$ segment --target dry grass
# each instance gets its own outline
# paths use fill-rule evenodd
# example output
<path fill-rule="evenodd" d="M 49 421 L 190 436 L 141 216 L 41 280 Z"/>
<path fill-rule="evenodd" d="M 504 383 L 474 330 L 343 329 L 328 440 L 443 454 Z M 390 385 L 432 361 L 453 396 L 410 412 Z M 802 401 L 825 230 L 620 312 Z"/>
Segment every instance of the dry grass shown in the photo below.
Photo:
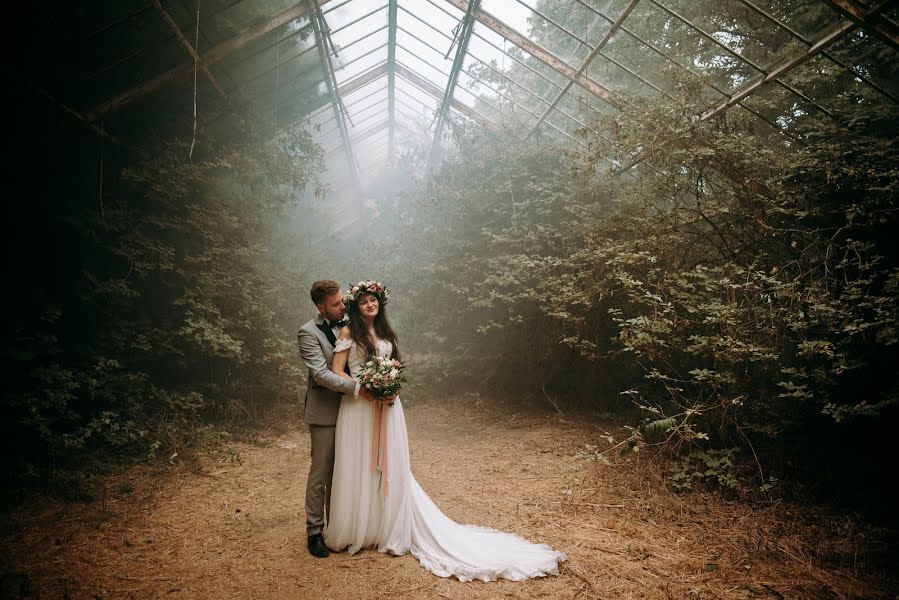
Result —
<path fill-rule="evenodd" d="M 607 465 L 575 458 L 585 443 L 598 443 L 597 426 L 548 415 L 503 415 L 470 405 L 416 405 L 407 409 L 413 470 L 420 484 L 452 519 L 512 531 L 563 550 L 569 557 L 560 576 L 525 582 L 464 583 L 437 578 L 422 569 L 412 556 L 390 557 L 371 551 L 316 560 L 306 553 L 303 502 L 309 452 L 307 431 L 301 425 L 251 444 L 233 444 L 233 452 L 204 457 L 200 471 L 136 468 L 106 481 L 105 499 L 87 504 L 67 504 L 46 500 L 4 518 L 4 569 L 7 589 L 27 582 L 33 598 L 186 598 L 219 599 L 258 598 L 616 598 L 893 598 L 899 588 L 888 566 L 877 566 L 887 554 L 883 535 L 848 518 L 779 503 L 755 507 L 709 494 L 673 495 L 666 489 L 659 466 L 630 459 Z"/>

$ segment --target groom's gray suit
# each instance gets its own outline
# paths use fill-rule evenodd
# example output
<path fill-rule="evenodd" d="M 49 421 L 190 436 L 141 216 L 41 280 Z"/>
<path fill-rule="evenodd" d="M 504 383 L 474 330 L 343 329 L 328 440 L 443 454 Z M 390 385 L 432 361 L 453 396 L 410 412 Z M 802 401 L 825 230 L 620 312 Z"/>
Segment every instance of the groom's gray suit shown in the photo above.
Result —
<path fill-rule="evenodd" d="M 335 428 L 340 401 L 343 394 L 358 394 L 358 385 L 355 381 L 341 377 L 330 370 L 334 344 L 322 328 L 329 329 L 335 339 L 338 333 L 336 328 L 327 328 L 324 319 L 319 315 L 302 326 L 298 332 L 298 339 L 300 355 L 309 372 L 307 392 L 305 398 L 304 420 L 309 426 L 311 437 L 311 465 L 307 482 L 305 504 L 307 519 L 307 536 L 322 533 L 325 521 L 325 511 L 329 512 L 332 479 L 334 464 L 334 446 Z"/>

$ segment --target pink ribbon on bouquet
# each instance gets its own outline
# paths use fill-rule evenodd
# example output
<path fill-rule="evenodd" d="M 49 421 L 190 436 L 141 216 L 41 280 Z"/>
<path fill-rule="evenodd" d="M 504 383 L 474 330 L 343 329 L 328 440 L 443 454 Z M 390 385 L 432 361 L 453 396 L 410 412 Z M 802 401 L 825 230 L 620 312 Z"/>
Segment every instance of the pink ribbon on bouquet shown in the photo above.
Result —
<path fill-rule="evenodd" d="M 381 490 L 382 496 L 386 497 L 388 492 L 387 464 L 388 460 L 387 453 L 387 428 L 383 416 L 384 403 L 375 400 L 372 404 L 373 425 L 371 439 L 371 471 L 380 471 L 381 475 Z"/>

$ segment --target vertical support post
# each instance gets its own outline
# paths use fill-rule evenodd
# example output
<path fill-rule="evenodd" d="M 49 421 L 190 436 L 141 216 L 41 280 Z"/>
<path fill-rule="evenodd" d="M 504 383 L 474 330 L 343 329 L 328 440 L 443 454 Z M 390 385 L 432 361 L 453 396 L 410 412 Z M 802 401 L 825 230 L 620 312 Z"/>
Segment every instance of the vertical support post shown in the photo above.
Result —
<path fill-rule="evenodd" d="M 396 45 L 397 23 L 397 0 L 389 0 L 388 17 L 389 24 L 388 35 L 388 64 L 387 68 L 388 84 L 388 115 L 389 120 L 388 143 L 388 164 L 393 166 L 395 163 L 395 89 Z"/>
<path fill-rule="evenodd" d="M 310 0 L 312 14 L 311 18 L 316 39 L 320 61 L 325 77 L 328 94 L 331 98 L 332 106 L 343 143 L 352 184 L 354 188 L 358 190 L 358 178 L 351 144 L 345 121 L 346 116 L 339 93 L 332 62 L 324 38 L 324 33 L 327 29 L 327 25 L 317 0 Z"/>
<path fill-rule="evenodd" d="M 479 7 L 480 0 L 470 0 L 457 37 L 458 43 L 455 57 L 441 105 L 438 112 L 433 142 L 428 161 L 427 171 L 431 172 L 438 149 L 439 151 L 440 140 L 446 116 L 452 103 L 454 90 L 459 73 L 463 65 L 468 45 L 475 22 L 475 14 Z"/>

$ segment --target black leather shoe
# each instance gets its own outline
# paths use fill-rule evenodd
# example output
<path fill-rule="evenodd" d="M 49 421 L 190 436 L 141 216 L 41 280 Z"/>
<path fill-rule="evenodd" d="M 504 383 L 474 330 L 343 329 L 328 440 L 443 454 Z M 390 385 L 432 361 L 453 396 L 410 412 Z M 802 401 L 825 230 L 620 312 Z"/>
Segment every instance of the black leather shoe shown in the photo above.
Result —
<path fill-rule="evenodd" d="M 307 543 L 310 554 L 316 557 L 324 558 L 329 556 L 329 551 L 323 539 L 322 534 L 317 534 L 308 536 Z"/>

